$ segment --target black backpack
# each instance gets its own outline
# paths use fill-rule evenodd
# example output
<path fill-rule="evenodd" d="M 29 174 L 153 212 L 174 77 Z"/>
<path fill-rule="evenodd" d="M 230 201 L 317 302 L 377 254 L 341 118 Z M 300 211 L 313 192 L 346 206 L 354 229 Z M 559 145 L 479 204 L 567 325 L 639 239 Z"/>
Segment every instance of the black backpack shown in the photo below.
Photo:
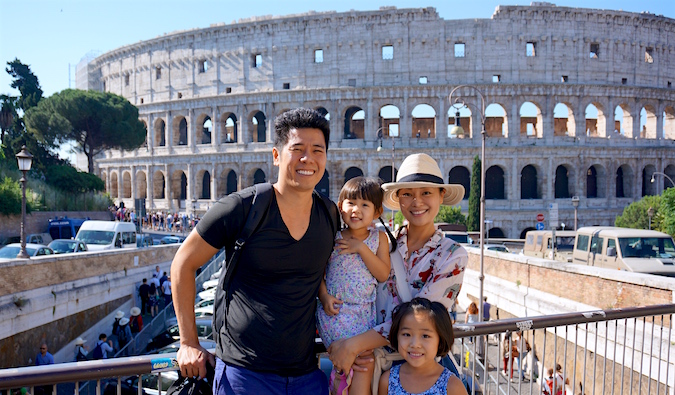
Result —
<path fill-rule="evenodd" d="M 82 347 L 78 348 L 78 352 L 76 356 L 76 361 L 86 361 L 87 359 L 87 355 L 84 353 Z"/>
<path fill-rule="evenodd" d="M 217 345 L 216 355 L 222 356 L 222 349 L 220 337 L 220 331 L 223 326 L 227 330 L 225 318 L 229 303 L 228 289 L 231 283 L 232 277 L 236 270 L 238 260 L 246 241 L 254 234 L 265 215 L 271 203 L 274 191 L 271 183 L 254 184 L 254 195 L 242 198 L 246 220 L 237 237 L 225 268 L 225 273 L 221 274 L 216 292 L 214 303 L 213 328 L 213 338 Z M 334 237 L 341 226 L 339 213 L 335 204 L 327 197 L 314 190 L 313 192 L 323 204 L 324 208 L 329 216 Z M 249 207 L 247 215 L 245 209 Z"/>
<path fill-rule="evenodd" d="M 92 351 L 92 359 L 94 360 L 98 360 L 103 358 L 103 356 L 102 343 L 97 343 L 97 344 L 93 350 Z"/>

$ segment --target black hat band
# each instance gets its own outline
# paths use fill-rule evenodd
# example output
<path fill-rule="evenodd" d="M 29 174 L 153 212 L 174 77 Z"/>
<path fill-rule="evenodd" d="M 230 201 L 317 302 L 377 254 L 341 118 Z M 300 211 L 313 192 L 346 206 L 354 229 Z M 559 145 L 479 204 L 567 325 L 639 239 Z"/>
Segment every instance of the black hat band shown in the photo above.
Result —
<path fill-rule="evenodd" d="M 440 184 L 445 184 L 442 178 L 430 174 L 420 173 L 414 173 L 405 176 L 398 180 L 397 179 L 397 183 L 410 182 L 426 182 Z"/>

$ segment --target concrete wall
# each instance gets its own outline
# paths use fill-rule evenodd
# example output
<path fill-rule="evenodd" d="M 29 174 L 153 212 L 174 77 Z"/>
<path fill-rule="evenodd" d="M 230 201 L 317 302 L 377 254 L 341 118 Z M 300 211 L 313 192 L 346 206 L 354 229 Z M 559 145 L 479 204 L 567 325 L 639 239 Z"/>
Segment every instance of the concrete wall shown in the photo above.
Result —
<path fill-rule="evenodd" d="M 168 271 L 178 245 L 167 245 L 144 248 L 82 253 L 77 255 L 40 258 L 27 261 L 13 261 L 0 264 L 0 367 L 24 366 L 30 357 L 34 360 L 40 341 L 47 341 L 51 352 L 61 349 L 123 304 L 134 298 L 141 280 L 150 276 L 156 265 L 163 271 Z"/>
<path fill-rule="evenodd" d="M 87 218 L 99 220 L 112 220 L 111 214 L 107 211 L 101 212 L 76 212 L 56 211 L 43 212 L 35 211 L 27 215 L 26 220 L 26 234 L 47 232 L 49 223 L 49 219 L 66 216 L 70 218 Z M 0 215 L 0 241 L 11 236 L 20 236 L 21 218 L 21 214 L 17 215 Z"/>

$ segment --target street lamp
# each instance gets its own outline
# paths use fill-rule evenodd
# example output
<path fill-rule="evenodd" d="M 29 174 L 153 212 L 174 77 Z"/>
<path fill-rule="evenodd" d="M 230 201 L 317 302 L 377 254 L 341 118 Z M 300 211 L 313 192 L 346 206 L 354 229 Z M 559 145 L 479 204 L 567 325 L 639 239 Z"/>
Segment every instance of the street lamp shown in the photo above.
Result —
<path fill-rule="evenodd" d="M 17 256 L 19 258 L 29 259 L 30 257 L 26 250 L 26 234 L 25 230 L 26 210 L 26 174 L 31 168 L 33 156 L 28 152 L 25 145 L 24 145 L 19 153 L 15 155 L 17 159 L 19 169 L 22 173 L 22 177 L 20 180 L 22 187 L 22 217 L 20 237 L 21 239 L 21 249 Z"/>
<path fill-rule="evenodd" d="M 649 207 L 647 211 L 649 222 L 649 230 L 651 230 L 651 224 L 652 218 L 654 214 L 654 209 L 651 207 Z"/>
<path fill-rule="evenodd" d="M 664 177 L 666 179 L 670 181 L 671 185 L 675 187 L 675 183 L 669 176 L 664 173 L 658 172 L 657 172 L 652 173 L 652 174 L 650 182 L 653 183 L 655 182 L 655 175 L 660 175 Z"/>
<path fill-rule="evenodd" d="M 571 199 L 573 207 L 574 207 L 574 229 L 576 232 L 577 228 L 577 218 L 578 208 L 580 201 L 579 196 L 573 196 Z"/>
<path fill-rule="evenodd" d="M 485 129 L 485 122 L 486 118 L 485 111 L 485 98 L 481 91 L 475 87 L 470 85 L 459 85 L 452 90 L 449 95 L 449 99 L 450 105 L 456 109 L 456 122 L 451 132 L 456 136 L 463 136 L 464 132 L 459 122 L 459 109 L 470 106 L 479 111 L 481 122 L 481 151 L 480 210 L 480 263 L 479 286 L 479 322 L 483 320 L 483 313 L 484 305 L 483 301 L 484 287 L 484 257 L 485 235 L 485 171 L 486 167 L 485 158 L 485 148 L 487 135 Z M 453 100 L 453 95 L 459 88 L 468 88 L 473 90 L 481 99 L 481 108 L 466 102 L 460 98 Z"/>

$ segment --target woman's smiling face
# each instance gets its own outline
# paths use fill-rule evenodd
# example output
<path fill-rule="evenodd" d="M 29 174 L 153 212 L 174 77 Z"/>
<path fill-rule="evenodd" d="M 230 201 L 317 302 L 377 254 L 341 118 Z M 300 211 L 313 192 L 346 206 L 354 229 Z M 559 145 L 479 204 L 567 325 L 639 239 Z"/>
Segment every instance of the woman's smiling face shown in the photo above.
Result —
<path fill-rule="evenodd" d="M 445 190 L 434 187 L 424 187 L 422 188 L 402 188 L 397 193 L 402 215 L 407 219 L 410 225 L 419 227 L 434 223 L 434 219 L 438 213 L 445 194 Z"/>

